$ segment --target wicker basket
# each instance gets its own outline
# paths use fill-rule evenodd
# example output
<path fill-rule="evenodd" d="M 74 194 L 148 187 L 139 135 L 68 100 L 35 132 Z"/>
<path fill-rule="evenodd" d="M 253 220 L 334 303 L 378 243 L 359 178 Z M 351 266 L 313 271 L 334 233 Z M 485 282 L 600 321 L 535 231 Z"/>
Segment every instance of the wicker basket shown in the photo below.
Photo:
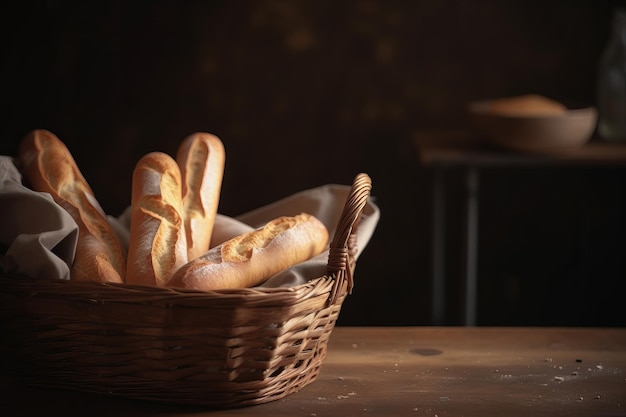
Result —
<path fill-rule="evenodd" d="M 24 277 L 0 276 L 0 330 L 11 347 L 4 357 L 27 383 L 129 398 L 226 408 L 252 405 L 277 400 L 301 389 L 316 379 L 327 350 L 327 343 L 339 314 L 342 303 L 352 286 L 353 257 L 356 240 L 354 230 L 371 190 L 370 177 L 360 173 L 355 179 L 330 246 L 327 275 L 298 286 L 286 288 L 260 288 L 206 292 L 177 290 L 166 288 L 57 280 L 36 280 Z"/>

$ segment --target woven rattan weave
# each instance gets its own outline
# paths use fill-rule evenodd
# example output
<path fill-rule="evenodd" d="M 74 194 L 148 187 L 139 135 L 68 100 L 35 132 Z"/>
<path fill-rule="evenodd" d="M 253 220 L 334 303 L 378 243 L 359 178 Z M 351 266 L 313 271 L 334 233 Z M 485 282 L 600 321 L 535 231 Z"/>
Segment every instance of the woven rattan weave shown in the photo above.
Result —
<path fill-rule="evenodd" d="M 254 288 L 208 292 L 186 291 L 166 288 L 58 280 L 37 280 L 24 277 L 0 276 L 0 330 L 9 345 L 7 361 L 21 378 L 31 384 L 76 390 L 130 398 L 186 404 L 206 405 L 219 408 L 246 406 L 276 400 L 301 389 L 316 379 L 326 353 L 327 344 L 346 295 L 351 291 L 355 239 L 354 230 L 371 190 L 371 179 L 365 174 L 358 174 L 355 179 L 330 246 L 327 275 L 294 287 L 282 288 Z"/>

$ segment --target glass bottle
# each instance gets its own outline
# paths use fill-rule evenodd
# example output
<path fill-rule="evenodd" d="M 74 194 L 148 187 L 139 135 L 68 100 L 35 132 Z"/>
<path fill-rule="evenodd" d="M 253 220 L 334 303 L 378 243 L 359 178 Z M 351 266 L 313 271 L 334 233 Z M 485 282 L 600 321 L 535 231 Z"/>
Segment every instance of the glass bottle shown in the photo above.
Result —
<path fill-rule="evenodd" d="M 612 31 L 607 45 L 600 59 L 598 77 L 597 105 L 598 109 L 598 134 L 602 139 L 610 141 L 626 141 L 626 10 L 619 9 L 614 12 L 612 23 Z"/>

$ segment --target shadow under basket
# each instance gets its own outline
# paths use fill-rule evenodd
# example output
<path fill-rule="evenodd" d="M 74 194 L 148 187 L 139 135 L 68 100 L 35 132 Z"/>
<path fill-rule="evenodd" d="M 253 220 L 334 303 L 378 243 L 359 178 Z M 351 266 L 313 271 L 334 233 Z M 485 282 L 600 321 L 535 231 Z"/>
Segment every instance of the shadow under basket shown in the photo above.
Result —
<path fill-rule="evenodd" d="M 253 288 L 207 292 L 156 287 L 80 282 L 55 279 L 37 280 L 21 276 L 0 276 L 0 330 L 8 346 L 4 358 L 16 376 L 28 384 L 96 393 L 119 397 L 183 404 L 203 405 L 219 408 L 241 407 L 277 400 L 301 389 L 316 379 L 327 351 L 327 344 L 345 298 L 352 288 L 357 224 L 371 191 L 371 179 L 365 174 L 358 174 L 355 179 L 330 245 L 327 275 L 316 278 L 304 284 L 286 288 Z"/>

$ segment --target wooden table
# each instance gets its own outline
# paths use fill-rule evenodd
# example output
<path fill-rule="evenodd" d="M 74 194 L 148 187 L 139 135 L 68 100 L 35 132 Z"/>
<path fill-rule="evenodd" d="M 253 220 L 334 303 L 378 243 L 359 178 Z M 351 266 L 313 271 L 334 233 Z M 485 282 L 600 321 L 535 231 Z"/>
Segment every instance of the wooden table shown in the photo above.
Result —
<path fill-rule="evenodd" d="M 364 416 L 509 416 L 626 416 L 626 329 L 437 327 L 337 327 L 331 336 L 328 355 L 318 379 L 297 393 L 271 403 L 238 409 L 212 411 L 197 407 L 172 406 L 79 393 L 27 387 L 3 377 L 0 385 L 3 407 L 12 416 L 142 416 L 196 417 L 205 416 L 295 416 L 312 417 L 335 416 L 343 417 Z"/>
<path fill-rule="evenodd" d="M 470 131 L 424 132 L 416 134 L 414 140 L 419 163 L 434 170 L 433 203 L 433 250 L 432 265 L 433 277 L 432 312 L 431 325 L 451 325 L 460 324 L 471 326 L 478 324 L 477 315 L 479 208 L 480 180 L 481 170 L 487 168 L 520 167 L 581 167 L 598 169 L 604 167 L 626 167 L 626 145 L 622 143 L 612 143 L 592 141 L 580 147 L 548 153 L 536 154 L 507 151 L 486 145 L 484 139 L 478 137 Z M 461 169 L 464 175 L 465 193 L 464 245 L 465 251 L 462 261 L 464 265 L 464 288 L 465 294 L 462 324 L 445 317 L 446 307 L 445 297 L 447 281 L 445 266 L 447 261 L 445 256 L 446 200 L 445 177 L 448 172 L 456 168 Z"/>

